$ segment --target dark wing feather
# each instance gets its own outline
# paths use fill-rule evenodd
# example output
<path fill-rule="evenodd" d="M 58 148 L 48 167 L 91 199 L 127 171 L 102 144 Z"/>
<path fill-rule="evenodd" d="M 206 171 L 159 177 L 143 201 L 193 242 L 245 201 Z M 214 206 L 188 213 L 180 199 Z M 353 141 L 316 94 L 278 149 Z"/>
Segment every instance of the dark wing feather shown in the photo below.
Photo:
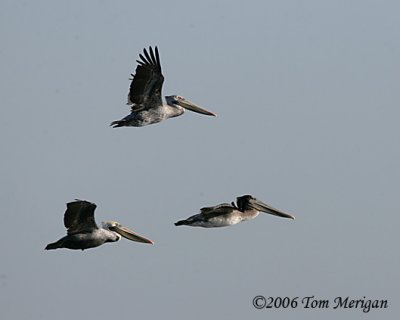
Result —
<path fill-rule="evenodd" d="M 90 232 L 94 229 L 98 229 L 97 225 L 94 218 L 94 214 L 96 207 L 96 205 L 87 201 L 77 199 L 77 200 L 73 202 L 67 203 L 67 209 L 64 215 L 64 224 L 67 229 L 68 234 L 74 234 L 79 233 Z"/>
<path fill-rule="evenodd" d="M 155 53 L 151 47 L 149 47 L 149 53 L 145 48 L 143 51 L 144 55 L 139 54 L 141 61 L 137 59 L 138 66 L 137 66 L 135 75 L 131 75 L 133 76 L 128 95 L 128 102 L 127 104 L 132 106 L 131 109 L 135 112 L 148 109 L 162 105 L 162 87 L 164 79 L 162 73 L 159 55 L 157 47 L 155 47 Z"/>
<path fill-rule="evenodd" d="M 230 204 L 226 203 L 224 203 L 219 205 L 211 207 L 205 207 L 200 209 L 201 212 L 200 213 L 205 216 L 209 219 L 215 217 L 232 213 L 234 210 L 238 210 Z"/>

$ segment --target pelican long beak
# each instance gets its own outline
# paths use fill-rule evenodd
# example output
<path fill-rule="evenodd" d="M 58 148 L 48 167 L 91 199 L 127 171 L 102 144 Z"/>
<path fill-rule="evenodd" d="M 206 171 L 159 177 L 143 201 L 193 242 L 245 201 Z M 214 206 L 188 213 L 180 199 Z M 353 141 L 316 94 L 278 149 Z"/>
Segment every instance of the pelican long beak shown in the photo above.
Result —
<path fill-rule="evenodd" d="M 113 226 L 108 228 L 111 229 L 109 230 L 116 232 L 126 239 L 137 242 L 152 244 L 154 244 L 154 242 L 153 241 L 142 236 L 125 227 L 121 226 Z"/>
<path fill-rule="evenodd" d="M 258 211 L 262 211 L 262 212 L 266 213 L 285 218 L 293 219 L 294 221 L 295 217 L 289 214 L 272 207 L 266 204 L 259 200 L 255 199 L 250 199 L 249 204 L 249 206 Z"/>
<path fill-rule="evenodd" d="M 216 114 L 209 111 L 200 107 L 188 100 L 182 97 L 179 97 L 179 99 L 177 99 L 175 103 L 184 108 L 191 111 L 202 114 L 210 116 L 216 116 Z"/>

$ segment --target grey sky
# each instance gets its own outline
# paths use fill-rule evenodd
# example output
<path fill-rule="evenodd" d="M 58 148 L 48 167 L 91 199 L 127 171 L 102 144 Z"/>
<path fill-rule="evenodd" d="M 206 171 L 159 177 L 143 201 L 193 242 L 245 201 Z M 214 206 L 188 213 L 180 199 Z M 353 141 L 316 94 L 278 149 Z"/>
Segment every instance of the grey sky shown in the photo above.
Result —
<path fill-rule="evenodd" d="M 399 315 L 400 258 L 398 249 L 400 158 L 399 140 L 400 62 L 400 4 L 396 1 L 120 1 L 116 2 L 100 1 L 0 1 L 0 77 L 1 95 L 0 122 L 1 162 L 0 319 L 69 319 L 125 317 L 142 319 L 155 317 L 235 319 L 247 318 L 306 319 L 371 318 L 392 319 Z M 138 54 L 148 45 L 158 45 L 165 79 L 163 94 L 179 94 L 218 114 L 217 119 L 190 113 L 149 127 L 113 129 L 108 124 L 130 113 L 125 105 L 130 73 L 134 71 Z M 125 241 L 82 252 L 65 250 L 44 252 L 45 245 L 65 235 L 62 219 L 66 203 L 76 197 L 97 203 L 97 222 L 114 219 L 155 241 L 154 247 Z M 296 216 L 295 222 L 261 214 L 256 220 L 223 229 L 176 228 L 173 222 L 199 212 L 200 207 L 233 201 L 237 195 L 249 194 Z M 389 299 L 389 310 L 372 310 L 367 316 L 360 310 L 310 310 L 304 309 L 254 310 L 252 298 L 257 295 L 299 297 L 314 295 L 322 300 L 338 297 Z"/>

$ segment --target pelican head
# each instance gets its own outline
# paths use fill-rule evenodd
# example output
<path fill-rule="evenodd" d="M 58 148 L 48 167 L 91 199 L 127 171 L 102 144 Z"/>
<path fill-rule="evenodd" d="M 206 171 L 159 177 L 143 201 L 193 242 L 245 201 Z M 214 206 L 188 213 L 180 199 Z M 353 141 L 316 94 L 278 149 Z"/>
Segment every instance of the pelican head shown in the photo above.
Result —
<path fill-rule="evenodd" d="M 113 231 L 112 229 L 116 227 L 121 227 L 121 224 L 116 221 L 105 221 L 107 222 L 102 221 L 101 224 L 102 222 L 102 227 L 107 230 Z"/>
<path fill-rule="evenodd" d="M 272 207 L 250 195 L 243 195 L 245 196 L 237 197 L 237 206 L 239 210 L 243 212 L 247 210 L 254 210 L 259 211 L 281 217 L 286 218 L 293 219 L 294 221 L 295 217 L 289 214 Z"/>
<path fill-rule="evenodd" d="M 176 107 L 178 106 L 194 112 L 206 115 L 212 116 L 216 116 L 217 115 L 213 113 L 200 107 L 188 100 L 181 96 L 176 95 L 172 95 L 170 96 L 166 96 L 165 98 L 168 105 Z"/>
<path fill-rule="evenodd" d="M 153 241 L 144 237 L 139 235 L 133 231 L 125 227 L 124 227 L 119 223 L 115 221 L 105 221 L 107 222 L 102 222 L 102 224 L 103 228 L 107 230 L 112 231 L 118 235 L 119 237 L 123 237 L 129 240 L 139 242 L 153 244 Z"/>

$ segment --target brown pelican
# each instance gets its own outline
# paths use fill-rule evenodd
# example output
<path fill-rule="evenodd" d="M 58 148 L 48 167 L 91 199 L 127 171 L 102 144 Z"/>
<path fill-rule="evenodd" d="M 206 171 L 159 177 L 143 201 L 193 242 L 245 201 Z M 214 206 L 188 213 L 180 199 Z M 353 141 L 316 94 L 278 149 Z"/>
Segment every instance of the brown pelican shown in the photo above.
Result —
<path fill-rule="evenodd" d="M 121 239 L 121 236 L 127 239 L 138 242 L 153 244 L 153 241 L 145 238 L 122 226 L 118 222 L 112 221 L 102 222 L 103 228 L 98 228 L 94 218 L 94 213 L 96 208 L 96 204 L 81 200 L 76 199 L 74 202 L 67 203 L 67 209 L 64 215 L 64 224 L 67 229 L 67 235 L 56 242 L 48 244 L 45 249 L 48 250 L 61 248 L 76 249 L 80 249 L 82 250 L 99 246 L 107 242 L 115 242 Z"/>
<path fill-rule="evenodd" d="M 140 127 L 160 122 L 166 119 L 179 116 L 184 113 L 184 109 L 211 116 L 216 116 L 211 112 L 201 108 L 183 97 L 175 95 L 165 97 L 167 103 L 163 104 L 161 91 L 164 80 L 162 73 L 159 54 L 156 46 L 154 53 L 152 47 L 149 47 L 149 54 L 146 49 L 143 50 L 144 56 L 139 54 L 141 61 L 137 60 L 138 64 L 135 75 L 131 74 L 132 80 L 129 91 L 127 104 L 131 106 L 131 114 L 120 120 L 113 121 L 110 126 L 117 127 L 129 126 Z"/>
<path fill-rule="evenodd" d="M 243 221 L 253 219 L 258 216 L 260 211 L 284 218 L 295 219 L 295 217 L 272 207 L 255 198 L 250 195 L 245 195 L 236 198 L 236 206 L 234 202 L 230 203 L 225 203 L 210 207 L 205 207 L 200 209 L 200 213 L 192 216 L 185 220 L 182 220 L 175 223 L 176 226 L 185 225 L 209 228 L 218 227 L 223 227 L 233 225 Z"/>

